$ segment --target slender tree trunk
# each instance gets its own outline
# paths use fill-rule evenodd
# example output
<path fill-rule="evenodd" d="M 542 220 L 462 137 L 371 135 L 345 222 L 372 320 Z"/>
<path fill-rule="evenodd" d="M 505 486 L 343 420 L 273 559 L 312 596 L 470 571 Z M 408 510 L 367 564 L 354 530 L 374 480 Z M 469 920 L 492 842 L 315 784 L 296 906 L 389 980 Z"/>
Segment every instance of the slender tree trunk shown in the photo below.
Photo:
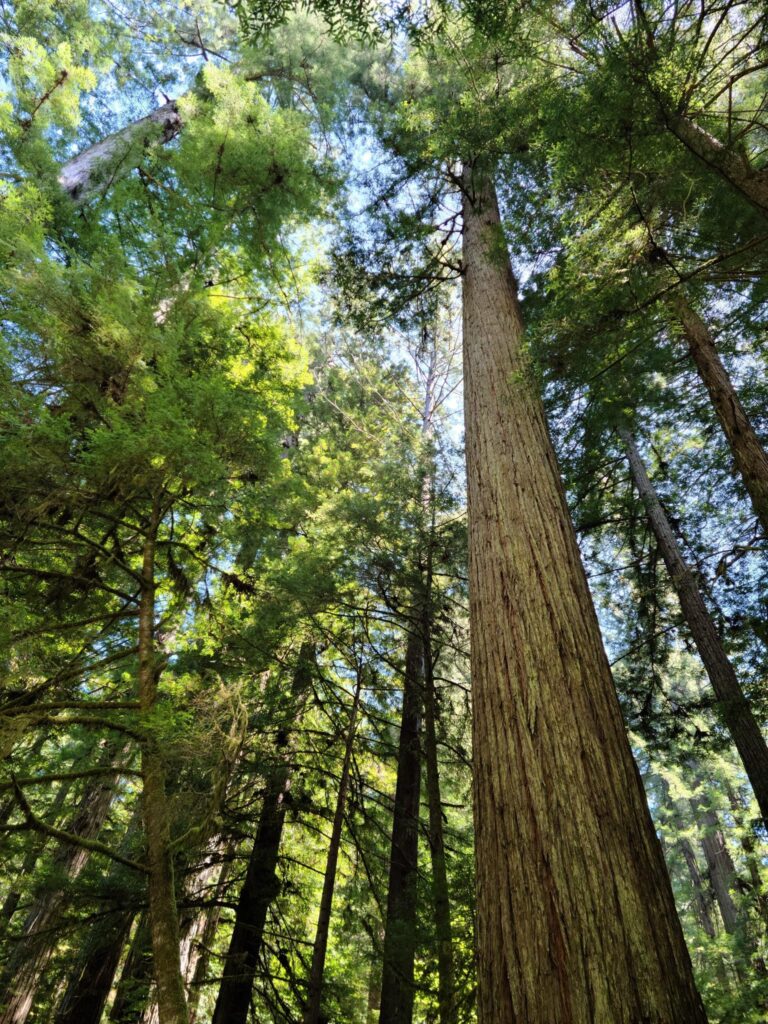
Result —
<path fill-rule="evenodd" d="M 421 773 L 420 729 L 423 698 L 424 650 L 419 628 L 410 632 L 407 640 L 393 821 L 383 957 L 381 999 L 379 1024 L 411 1024 L 415 994 L 414 981 L 415 936 L 417 899 L 418 843 Z"/>
<path fill-rule="evenodd" d="M 692 845 L 687 838 L 678 839 L 677 844 L 684 859 L 687 867 L 694 895 L 698 919 L 706 935 L 710 938 L 714 938 L 717 933 L 712 915 L 712 909 L 711 894 L 707 889 L 698 867 L 698 863 Z"/>
<path fill-rule="evenodd" d="M 768 454 L 759 439 L 743 407 L 717 351 L 712 333 L 682 293 L 678 291 L 668 302 L 680 326 L 701 379 L 707 389 L 713 407 L 729 444 L 734 460 L 761 526 L 763 534 L 768 538 Z"/>
<path fill-rule="evenodd" d="M 463 261 L 464 373 L 469 515 L 470 613 L 473 696 L 474 795 L 478 900 L 478 995 L 480 1024 L 682 1024 L 705 1022 L 662 854 L 627 738 L 536 385 L 526 359 L 516 285 L 505 253 L 495 193 L 489 178 L 479 169 L 465 172 Z"/>
<path fill-rule="evenodd" d="M 148 1000 L 152 977 L 152 960 L 151 935 L 148 914 L 144 913 L 139 919 L 131 943 L 129 952 L 122 970 L 114 1002 L 110 1011 L 109 1020 L 115 1024 L 138 1024 Z"/>
<path fill-rule="evenodd" d="M 646 510 L 647 516 L 681 605 L 682 611 L 713 688 L 722 717 L 731 734 L 755 793 L 764 821 L 768 824 L 768 748 L 759 726 L 742 691 L 732 665 L 728 658 L 693 574 L 682 554 L 673 531 L 649 477 L 633 436 L 623 428 L 620 433 L 625 445 L 633 478 Z"/>
<path fill-rule="evenodd" d="M 440 788 L 436 725 L 437 715 L 431 649 L 431 644 L 426 641 L 430 634 L 430 622 L 425 620 L 424 632 L 425 637 L 424 737 L 429 821 L 429 843 L 432 872 L 432 881 L 438 965 L 438 1008 L 440 1024 L 454 1024 L 457 1019 L 454 994 L 453 944 L 443 824 L 443 815 Z"/>
<path fill-rule="evenodd" d="M 6 983 L 0 1005 L 0 1024 L 24 1024 L 29 1016 L 41 981 L 48 964 L 55 951 L 58 939 L 55 928 L 67 900 L 67 889 L 63 887 L 41 894 L 33 903 L 27 914 L 21 936 L 5 972 Z M 104 775 L 86 787 L 69 832 L 86 840 L 97 836 L 107 817 L 114 795 L 114 777 Z M 69 883 L 75 880 L 88 862 L 90 851 L 80 846 L 62 843 L 55 852 L 53 862 L 57 873 Z M 109 764 L 114 758 L 114 750 L 109 749 L 104 760 Z"/>
<path fill-rule="evenodd" d="M 290 788 L 291 775 L 289 734 L 286 729 L 278 735 L 278 748 L 284 752 L 269 779 L 255 839 L 235 914 L 235 921 L 211 1024 L 246 1024 L 268 909 L 280 889 L 276 871 L 284 821 L 285 800 Z M 293 693 L 299 709 L 308 689 L 311 677 L 312 651 L 306 644 L 302 649 L 293 682 Z"/>
<path fill-rule="evenodd" d="M 307 1000 L 302 1020 L 304 1024 L 319 1024 L 325 962 L 329 933 L 338 859 L 342 834 L 352 755 L 362 688 L 363 674 L 359 671 L 349 721 L 343 761 L 327 859 L 309 979 Z"/>
<path fill-rule="evenodd" d="M 753 901 L 763 923 L 763 928 L 768 928 L 768 897 L 763 891 L 763 881 L 754 832 L 744 820 L 745 810 L 739 795 L 730 785 L 726 784 L 726 790 L 733 817 L 740 834 L 740 843 L 744 852 L 750 879 Z"/>
<path fill-rule="evenodd" d="M 164 760 L 155 738 L 150 733 L 142 743 L 142 808 L 147 852 L 149 917 L 160 1024 L 188 1024 L 184 986 L 180 968 L 179 931 L 170 830 L 170 813 L 166 793 Z M 159 504 L 156 500 L 144 545 L 139 612 L 139 701 L 141 717 L 150 720 L 156 704 L 160 670 L 155 653 L 155 547 L 160 519 Z"/>

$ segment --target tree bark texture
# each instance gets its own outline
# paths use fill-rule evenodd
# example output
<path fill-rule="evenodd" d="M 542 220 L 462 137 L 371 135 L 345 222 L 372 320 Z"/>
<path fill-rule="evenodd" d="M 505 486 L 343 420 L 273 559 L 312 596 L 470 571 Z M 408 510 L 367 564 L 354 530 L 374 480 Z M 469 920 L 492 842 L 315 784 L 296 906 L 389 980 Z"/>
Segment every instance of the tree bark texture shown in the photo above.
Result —
<path fill-rule="evenodd" d="M 479 169 L 464 171 L 463 304 L 465 409 L 469 515 L 469 563 L 477 897 L 479 1024 L 700 1024 L 706 1017 L 695 985 L 662 854 L 630 748 L 568 510 L 537 387 L 527 364 L 516 285 L 506 254 L 495 193 L 489 178 Z"/>
<path fill-rule="evenodd" d="M 731 894 L 731 890 L 737 876 L 735 866 L 727 846 L 715 812 L 710 808 L 702 808 L 698 800 L 692 800 L 692 806 L 701 830 L 700 842 L 707 866 L 709 878 L 726 932 L 732 934 L 737 930 L 739 915 Z"/>
<path fill-rule="evenodd" d="M 149 921 L 160 1024 L 188 1024 L 186 1000 L 180 964 L 180 941 L 170 829 L 170 812 L 166 792 L 164 758 L 149 724 L 146 737 L 142 742 L 142 810 L 147 851 Z M 139 700 L 141 717 L 149 721 L 156 705 L 160 671 L 155 652 L 155 548 L 160 517 L 158 504 L 155 503 L 144 544 L 139 611 Z"/>
<path fill-rule="evenodd" d="M 756 796 L 764 821 L 768 824 L 768 747 L 739 683 L 694 576 L 683 556 L 672 528 L 651 482 L 634 438 L 627 430 L 621 429 L 620 433 L 625 445 L 633 479 L 645 507 L 649 523 L 657 541 L 686 621 L 713 688 L 722 719 L 730 732 Z"/>
<path fill-rule="evenodd" d="M 325 871 L 309 978 L 307 999 L 303 1017 L 303 1024 L 320 1024 L 320 1016 L 325 962 L 329 934 L 333 899 L 349 781 L 352 755 L 362 688 L 362 674 L 359 673 L 350 714 L 343 761 Z"/>
<path fill-rule="evenodd" d="M 717 351 L 713 335 L 706 324 L 681 293 L 676 293 L 668 303 L 681 327 L 691 355 L 728 442 L 733 458 L 765 537 L 768 537 L 768 454 L 759 439 L 743 407 Z"/>
<path fill-rule="evenodd" d="M 246 1024 L 267 915 L 271 903 L 278 893 L 277 863 L 285 816 L 285 801 L 291 784 L 290 745 L 287 730 L 278 735 L 278 748 L 283 752 L 269 778 L 255 839 L 235 914 L 235 920 L 211 1024 Z M 306 644 L 300 654 L 293 684 L 293 692 L 299 708 L 310 686 L 313 654 Z"/>
<path fill-rule="evenodd" d="M 383 954 L 381 998 L 379 1024 L 411 1024 L 415 992 L 414 985 L 414 963 L 416 943 L 416 928 L 419 812 L 420 808 L 421 766 L 420 734 L 423 699 L 424 650 L 420 629 L 411 630 L 407 640 L 393 820 Z"/>

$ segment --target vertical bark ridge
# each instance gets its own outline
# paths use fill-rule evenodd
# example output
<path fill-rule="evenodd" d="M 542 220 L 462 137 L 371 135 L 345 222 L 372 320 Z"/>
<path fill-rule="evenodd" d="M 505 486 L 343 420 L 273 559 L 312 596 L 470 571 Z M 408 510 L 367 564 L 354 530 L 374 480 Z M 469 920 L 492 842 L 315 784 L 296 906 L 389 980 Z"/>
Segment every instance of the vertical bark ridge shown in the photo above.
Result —
<path fill-rule="evenodd" d="M 538 393 L 527 366 L 516 286 L 503 245 L 496 197 L 489 178 L 479 168 L 464 171 L 464 364 L 469 523 L 475 821 L 478 898 L 479 1021 L 488 1024 L 697 1024 L 705 1021 L 661 852 L 628 743 Z"/>

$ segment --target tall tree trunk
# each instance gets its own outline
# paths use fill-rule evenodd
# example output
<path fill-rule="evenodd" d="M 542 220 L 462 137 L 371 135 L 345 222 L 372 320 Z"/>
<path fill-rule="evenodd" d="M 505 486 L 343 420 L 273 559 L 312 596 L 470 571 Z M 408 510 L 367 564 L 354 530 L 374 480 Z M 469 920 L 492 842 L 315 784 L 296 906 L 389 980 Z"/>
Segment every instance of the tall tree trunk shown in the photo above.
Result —
<path fill-rule="evenodd" d="M 425 617 L 424 630 L 425 640 L 424 735 L 429 823 L 429 843 L 432 873 L 432 881 L 438 965 L 438 1008 L 440 1024 L 454 1024 L 457 1019 L 454 992 L 453 946 L 446 858 L 445 849 L 437 747 L 436 710 L 436 699 L 430 637 L 430 626 L 429 617 Z"/>
<path fill-rule="evenodd" d="M 359 670 L 351 708 L 344 754 L 325 872 L 309 978 L 307 1000 L 302 1019 L 304 1024 L 319 1024 L 325 962 L 329 933 L 338 859 L 342 834 L 352 755 L 364 674 Z"/>
<path fill-rule="evenodd" d="M 289 730 L 281 730 L 276 744 L 283 753 L 270 775 L 254 843 L 235 914 L 235 921 L 211 1024 L 246 1024 L 268 909 L 280 889 L 276 871 L 284 822 L 285 802 L 291 781 Z M 292 688 L 298 710 L 310 686 L 313 654 L 309 645 L 304 645 L 300 653 Z"/>
<path fill-rule="evenodd" d="M 90 928 L 85 936 L 81 951 L 69 975 L 67 986 L 56 1009 L 55 1024 L 100 1024 L 101 1019 L 136 915 L 134 910 L 124 906 L 125 892 L 122 882 L 123 867 L 114 863 L 106 879 L 105 891 L 118 894 L 108 897 L 114 911 L 99 924 Z M 137 806 L 120 845 L 120 853 L 127 858 L 135 852 L 141 821 L 140 811 Z"/>
<path fill-rule="evenodd" d="M 681 292 L 676 292 L 668 302 L 680 326 L 701 379 L 707 389 L 713 407 L 729 444 L 734 460 L 761 526 L 764 536 L 768 537 L 768 454 L 759 439 L 743 407 L 717 351 L 712 334 L 706 324 Z"/>
<path fill-rule="evenodd" d="M 33 903 L 27 914 L 21 936 L 4 974 L 6 982 L 0 1004 L 0 1024 L 24 1024 L 32 1010 L 35 998 L 46 968 L 55 951 L 58 939 L 55 928 L 67 900 L 67 889 L 63 886 L 54 890 L 42 893 Z M 105 775 L 87 786 L 80 802 L 69 832 L 86 840 L 96 838 L 106 819 L 114 796 L 114 777 Z M 58 875 L 68 883 L 75 880 L 88 862 L 90 851 L 83 847 L 62 842 L 53 856 L 53 863 Z M 108 764 L 114 760 L 114 749 L 108 748 L 102 760 Z"/>
<path fill-rule="evenodd" d="M 768 894 L 764 893 L 761 867 L 754 833 L 749 825 L 745 821 L 745 809 L 739 794 L 734 790 L 732 786 L 726 783 L 726 790 L 733 817 L 740 835 L 740 843 L 744 852 L 749 875 L 753 901 L 763 923 L 763 928 L 768 928 Z"/>
<path fill-rule="evenodd" d="M 147 852 L 149 917 L 153 958 L 153 971 L 156 984 L 160 1024 L 188 1024 L 186 1001 L 180 965 L 179 927 L 170 832 L 170 812 L 166 793 L 164 760 L 156 739 L 151 733 L 151 717 L 156 704 L 158 683 L 161 669 L 157 662 L 155 651 L 155 552 L 160 516 L 159 502 L 155 501 L 144 545 L 139 610 L 139 700 L 141 717 L 148 722 L 147 736 L 142 742 L 142 808 Z"/>
<path fill-rule="evenodd" d="M 216 935 L 221 914 L 221 903 L 225 894 L 232 862 L 229 858 L 222 865 L 217 882 L 214 897 L 214 901 L 205 914 L 202 930 L 197 933 L 195 946 L 191 953 L 187 978 L 189 1016 L 191 1024 L 197 1022 L 200 1001 L 210 958 L 211 948 Z"/>
<path fill-rule="evenodd" d="M 474 796 L 478 901 L 478 995 L 480 1024 L 610 1024 L 647 1021 L 656 1024 L 699 1024 L 706 1019 L 695 985 L 662 854 L 627 738 L 535 381 L 527 363 L 515 281 L 505 254 L 496 197 L 490 180 L 479 167 L 464 174 L 463 302 L 465 406 L 469 515 L 470 620 L 473 697 Z"/>
<path fill-rule="evenodd" d="M 86 953 L 70 981 L 56 1013 L 55 1024 L 100 1024 L 125 946 L 128 941 L 134 917 L 133 912 L 117 912 L 104 928 L 100 929 L 97 937 L 89 942 Z"/>
<path fill-rule="evenodd" d="M 121 973 L 114 1001 L 108 1018 L 112 1024 L 138 1024 L 148 1000 L 152 979 L 152 962 L 151 935 L 148 914 L 144 912 L 139 919 L 131 942 L 130 949 Z"/>
<path fill-rule="evenodd" d="M 424 651 L 420 628 L 411 631 L 407 640 L 392 834 L 383 956 L 381 998 L 379 1024 L 411 1024 L 415 994 L 414 981 L 415 936 L 417 900 L 418 843 L 421 773 L 420 731 L 423 697 Z"/>
<path fill-rule="evenodd" d="M 738 928 L 738 912 L 730 892 L 736 878 L 736 870 L 716 815 L 711 807 L 703 807 L 698 799 L 693 799 L 690 803 L 701 830 L 700 842 L 707 866 L 710 881 L 726 932 L 733 934 Z"/>
<path fill-rule="evenodd" d="M 713 688 L 722 718 L 731 734 L 755 793 L 764 821 L 768 824 L 768 747 L 740 686 L 694 576 L 683 556 L 669 521 L 650 480 L 633 436 L 624 428 L 619 432 L 625 445 L 633 478 L 646 510 L 647 516 L 681 605 L 682 611 Z"/>

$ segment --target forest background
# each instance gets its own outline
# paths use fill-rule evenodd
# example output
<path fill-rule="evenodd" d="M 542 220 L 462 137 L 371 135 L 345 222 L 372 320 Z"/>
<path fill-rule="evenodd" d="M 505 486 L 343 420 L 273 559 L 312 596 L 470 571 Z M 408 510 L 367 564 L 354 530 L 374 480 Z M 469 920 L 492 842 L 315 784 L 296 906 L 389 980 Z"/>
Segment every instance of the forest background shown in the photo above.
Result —
<path fill-rule="evenodd" d="M 2 265 L 0 568 L 0 1021 L 7 1024 L 326 1022 L 547 1024 L 652 1020 L 757 1024 L 768 1015 L 768 813 L 766 335 L 768 212 L 768 18 L 754 0 L 420 4 L 21 0 L 0 4 L 0 258 Z"/>

